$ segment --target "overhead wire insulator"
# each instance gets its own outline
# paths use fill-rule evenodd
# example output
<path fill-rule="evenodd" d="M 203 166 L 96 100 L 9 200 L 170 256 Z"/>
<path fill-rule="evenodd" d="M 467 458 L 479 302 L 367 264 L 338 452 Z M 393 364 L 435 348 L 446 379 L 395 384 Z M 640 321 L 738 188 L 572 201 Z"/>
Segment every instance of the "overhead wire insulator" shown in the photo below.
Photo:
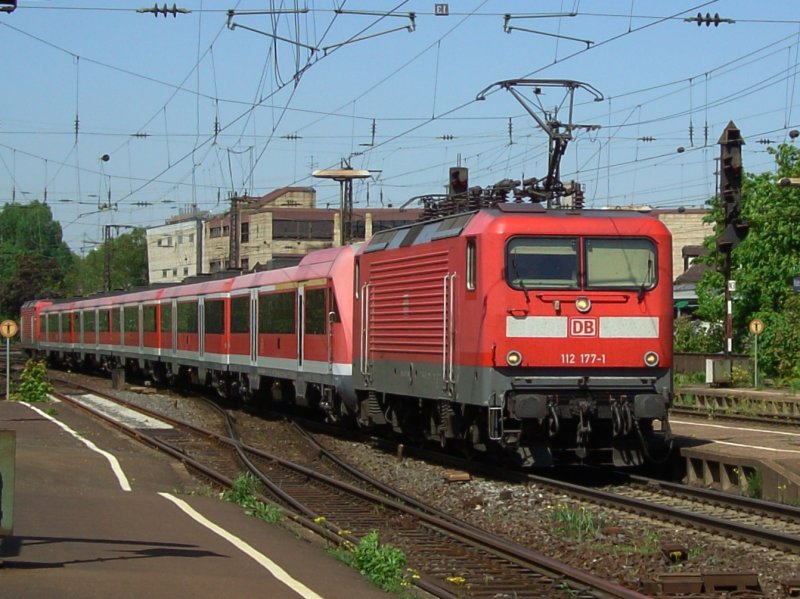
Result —
<path fill-rule="evenodd" d="M 708 28 L 712 24 L 716 27 L 718 27 L 720 23 L 724 23 L 731 24 L 735 23 L 735 19 L 723 18 L 716 12 L 713 16 L 709 13 L 703 14 L 699 12 L 695 17 L 688 17 L 683 20 L 686 22 L 696 22 L 699 27 L 705 24 Z"/>
<path fill-rule="evenodd" d="M 161 8 L 157 3 L 153 7 L 145 8 L 140 8 L 135 11 L 138 13 L 153 13 L 156 18 L 161 14 L 166 18 L 170 13 L 175 18 L 179 14 L 187 14 L 191 13 L 191 10 L 183 8 L 178 8 L 175 3 L 170 9 L 165 3 Z"/>

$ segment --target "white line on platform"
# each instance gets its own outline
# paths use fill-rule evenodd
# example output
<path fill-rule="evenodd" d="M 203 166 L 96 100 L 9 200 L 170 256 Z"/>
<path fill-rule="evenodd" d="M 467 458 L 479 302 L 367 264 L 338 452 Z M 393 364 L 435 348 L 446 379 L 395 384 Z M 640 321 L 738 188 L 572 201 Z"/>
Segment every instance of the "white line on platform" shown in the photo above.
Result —
<path fill-rule="evenodd" d="M 670 422 L 675 424 L 723 429 L 730 429 L 740 433 L 742 431 L 747 432 L 783 435 L 793 437 L 800 437 L 800 434 L 786 431 L 748 428 L 715 424 L 700 423 L 684 421 L 676 421 L 670 418 Z M 784 449 L 745 444 L 711 439 L 707 440 L 709 441 L 718 444 L 744 448 L 755 449 L 780 453 L 800 454 L 800 450 Z"/>
<path fill-rule="evenodd" d="M 123 470 L 116 457 L 112 454 L 99 448 L 92 442 L 82 437 L 65 424 L 51 416 L 35 406 L 27 403 L 23 405 L 26 405 L 43 417 L 51 421 L 68 433 L 80 441 L 90 449 L 98 453 L 107 459 L 123 491 L 131 492 L 131 487 Z"/>
<path fill-rule="evenodd" d="M 800 433 L 791 432 L 789 431 L 748 428 L 744 428 L 734 425 L 725 425 L 694 422 L 675 420 L 670 417 L 670 423 L 692 426 L 698 426 L 711 428 L 728 429 L 738 432 L 742 431 L 746 432 L 750 432 L 800 437 Z"/>
<path fill-rule="evenodd" d="M 158 494 L 172 502 L 184 512 L 196 521 L 224 539 L 253 559 L 272 574 L 275 578 L 287 586 L 296 593 L 305 599 L 322 599 L 322 597 L 295 579 L 277 564 L 247 543 L 226 530 L 207 519 L 184 501 L 168 493 L 162 492 Z"/>
<path fill-rule="evenodd" d="M 714 443 L 736 447 L 751 449 L 756 449 L 766 451 L 770 451 L 778 453 L 785 453 L 800 454 L 800 450 L 783 449 L 752 445 L 743 444 L 723 441 L 712 440 Z"/>

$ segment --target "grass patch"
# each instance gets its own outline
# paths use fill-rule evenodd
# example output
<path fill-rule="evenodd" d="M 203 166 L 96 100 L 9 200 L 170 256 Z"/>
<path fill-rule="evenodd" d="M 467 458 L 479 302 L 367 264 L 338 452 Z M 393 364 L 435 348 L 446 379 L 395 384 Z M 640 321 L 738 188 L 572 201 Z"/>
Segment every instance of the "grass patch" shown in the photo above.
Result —
<path fill-rule="evenodd" d="M 763 492 L 763 478 L 761 472 L 757 470 L 752 470 L 745 473 L 745 493 L 747 497 L 758 499 L 762 498 Z"/>
<path fill-rule="evenodd" d="M 283 510 L 276 506 L 263 502 L 257 498 L 257 494 L 261 489 L 261 482 L 251 473 L 241 473 L 235 480 L 232 488 L 224 492 L 222 496 L 225 500 L 236 504 L 244 508 L 246 514 L 260 519 L 267 522 L 274 523 L 279 521 L 283 518 L 284 514 Z"/>
<path fill-rule="evenodd" d="M 394 593 L 402 591 L 409 586 L 408 576 L 411 571 L 406 568 L 407 561 L 404 553 L 400 549 L 388 544 L 381 544 L 377 532 L 372 531 L 360 539 L 356 546 L 348 541 L 332 551 L 333 555 L 358 571 L 375 585 L 385 591 Z M 415 576 L 412 572 L 411 577 Z"/>
<path fill-rule="evenodd" d="M 584 540 L 590 538 L 595 538 L 604 525 L 603 519 L 594 515 L 583 506 L 578 508 L 565 504 L 560 504 L 554 507 L 551 516 L 551 521 L 555 523 L 558 529 L 565 534 L 575 537 L 579 540 Z"/>
<path fill-rule="evenodd" d="M 609 548 L 612 552 L 624 555 L 652 555 L 657 554 L 661 551 L 660 534 L 658 531 L 647 531 L 644 536 L 641 542 L 635 542 L 619 545 L 611 545 Z M 608 546 L 604 544 L 601 546 L 605 547 Z"/>

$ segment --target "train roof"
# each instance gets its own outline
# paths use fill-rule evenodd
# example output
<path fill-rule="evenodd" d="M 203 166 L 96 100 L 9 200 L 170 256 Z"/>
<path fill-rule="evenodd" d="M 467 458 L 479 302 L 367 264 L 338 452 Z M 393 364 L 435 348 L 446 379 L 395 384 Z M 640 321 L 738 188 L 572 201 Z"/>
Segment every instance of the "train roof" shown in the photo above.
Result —
<path fill-rule="evenodd" d="M 581 219 L 586 223 L 587 231 L 603 234 L 604 229 L 616 233 L 621 223 L 634 221 L 642 225 L 632 227 L 641 230 L 643 235 L 648 230 L 652 233 L 667 231 L 666 227 L 654 215 L 634 210 L 564 209 L 547 209 L 538 204 L 524 203 L 501 203 L 493 207 L 452 215 L 399 227 L 377 233 L 361 248 L 361 253 L 366 254 L 377 251 L 412 246 L 466 234 L 475 234 L 490 230 L 492 223 L 499 222 L 504 216 L 522 215 L 535 216 L 543 226 L 552 225 L 552 233 L 564 233 L 559 223 L 565 219 Z M 610 226 L 603 227 L 604 222 Z M 630 224 L 624 228 L 630 229 Z"/>

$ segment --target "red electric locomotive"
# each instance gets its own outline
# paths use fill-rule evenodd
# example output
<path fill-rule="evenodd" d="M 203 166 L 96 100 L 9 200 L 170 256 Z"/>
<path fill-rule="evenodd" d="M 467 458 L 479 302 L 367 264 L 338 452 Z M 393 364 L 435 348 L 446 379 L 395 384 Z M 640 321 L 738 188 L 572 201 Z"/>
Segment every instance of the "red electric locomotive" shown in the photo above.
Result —
<path fill-rule="evenodd" d="M 672 399 L 672 303 L 671 238 L 668 229 L 654 217 L 635 212 L 587 210 L 547 210 L 535 204 L 500 203 L 495 207 L 376 234 L 356 256 L 354 375 L 359 420 L 364 424 L 389 425 L 399 432 L 441 441 L 460 440 L 476 449 L 502 448 L 516 455 L 522 464 L 536 466 L 575 460 L 613 461 L 617 465 L 639 464 L 657 437 L 668 435 L 667 411 Z"/>

